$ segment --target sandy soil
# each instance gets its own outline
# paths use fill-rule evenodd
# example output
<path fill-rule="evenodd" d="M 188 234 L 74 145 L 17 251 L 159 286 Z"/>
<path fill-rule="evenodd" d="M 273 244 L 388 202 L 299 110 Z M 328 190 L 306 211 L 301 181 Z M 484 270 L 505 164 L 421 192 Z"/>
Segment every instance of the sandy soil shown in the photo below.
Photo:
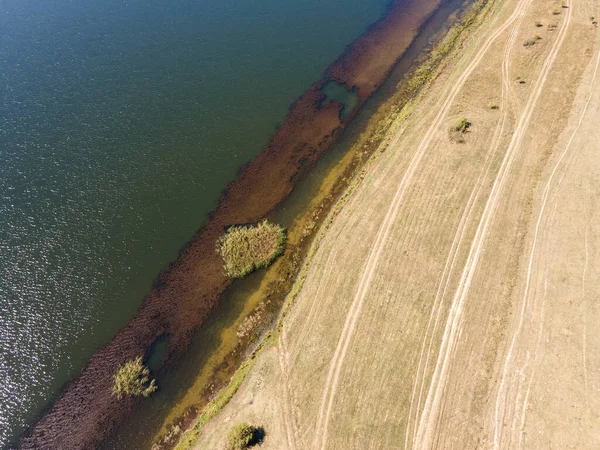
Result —
<path fill-rule="evenodd" d="M 599 304 L 600 216 L 600 37 L 591 17 L 599 15 L 597 0 L 499 0 L 483 25 L 476 30 L 389 143 L 388 148 L 369 167 L 365 177 L 323 235 L 310 266 L 304 286 L 285 317 L 278 345 L 265 351 L 233 400 L 204 430 L 198 448 L 221 449 L 230 426 L 242 420 L 265 427 L 264 449 L 441 448 L 466 449 L 595 449 L 600 447 L 600 309 Z M 456 142 L 449 130 L 463 116 L 473 123 L 462 143 Z"/>

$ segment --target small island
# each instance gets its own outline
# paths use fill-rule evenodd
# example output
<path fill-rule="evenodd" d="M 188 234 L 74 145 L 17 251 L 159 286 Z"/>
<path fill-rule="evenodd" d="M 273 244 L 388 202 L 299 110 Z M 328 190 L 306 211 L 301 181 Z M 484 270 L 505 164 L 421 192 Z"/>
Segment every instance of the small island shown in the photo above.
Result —
<path fill-rule="evenodd" d="M 264 220 L 256 226 L 250 225 L 230 226 L 217 243 L 217 250 L 222 257 L 227 275 L 232 278 L 242 278 L 255 270 L 268 266 L 283 252 L 286 240 L 286 230 L 282 227 Z"/>

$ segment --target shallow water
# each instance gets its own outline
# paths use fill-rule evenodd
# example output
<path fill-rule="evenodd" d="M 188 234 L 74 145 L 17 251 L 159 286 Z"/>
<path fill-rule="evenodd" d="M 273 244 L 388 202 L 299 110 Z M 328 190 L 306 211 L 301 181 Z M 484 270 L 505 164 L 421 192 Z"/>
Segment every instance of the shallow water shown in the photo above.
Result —
<path fill-rule="evenodd" d="M 347 89 L 345 86 L 334 81 L 328 81 L 321 87 L 321 91 L 325 96 L 324 102 L 335 100 L 341 103 L 343 106 L 340 112 L 340 120 L 345 121 L 351 114 L 360 101 L 357 91 L 354 89 Z"/>
<path fill-rule="evenodd" d="M 145 401 L 146 408 L 135 412 L 104 448 L 111 449 L 127 448 L 137 444 L 142 448 L 148 446 L 164 424 L 171 424 L 189 407 L 204 402 L 204 390 L 215 379 L 227 382 L 231 372 L 222 369 L 230 360 L 230 352 L 234 350 L 238 342 L 236 334 L 237 327 L 250 311 L 260 302 L 264 300 L 264 288 L 269 280 L 263 278 L 264 270 L 237 281 L 225 293 L 217 306 L 211 313 L 194 339 L 190 350 L 175 371 L 161 373 L 159 378 L 160 390 Z M 334 171 L 338 163 L 365 130 L 371 116 L 394 92 L 408 70 L 451 24 L 457 13 L 470 4 L 472 0 L 447 0 L 436 12 L 423 27 L 422 31 L 397 65 L 386 82 L 366 103 L 344 132 L 342 137 L 320 160 L 306 178 L 300 181 L 290 196 L 270 215 L 273 221 L 291 227 L 297 217 L 306 210 L 316 196 L 324 181 L 340 175 Z M 334 98 L 352 108 L 351 92 L 337 83 L 326 83 L 322 91 L 330 98 Z"/>
<path fill-rule="evenodd" d="M 84 362 L 131 318 L 154 279 L 198 229 L 239 166 L 256 155 L 285 116 L 288 107 L 354 39 L 383 14 L 387 0 L 299 0 L 295 2 L 238 0 L 127 0 L 44 0 L 0 0 L 0 447 L 7 447 L 55 396 L 63 384 L 78 373 Z"/>

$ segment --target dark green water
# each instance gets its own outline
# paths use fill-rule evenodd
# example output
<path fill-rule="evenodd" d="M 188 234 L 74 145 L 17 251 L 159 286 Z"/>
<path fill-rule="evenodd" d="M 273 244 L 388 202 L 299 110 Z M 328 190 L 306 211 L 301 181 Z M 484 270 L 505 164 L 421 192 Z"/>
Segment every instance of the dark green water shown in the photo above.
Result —
<path fill-rule="evenodd" d="M 155 278 L 202 223 L 238 167 L 260 151 L 293 102 L 353 40 L 382 15 L 388 0 L 261 0 L 0 0 L 0 447 L 7 447 L 55 396 L 63 384 L 77 373 L 94 351 L 106 343 L 134 313 Z"/>
<path fill-rule="evenodd" d="M 173 420 L 183 411 L 173 407 L 189 407 L 189 402 L 200 398 L 200 388 L 205 385 L 194 386 L 194 382 L 205 373 L 216 373 L 222 358 L 226 358 L 221 349 L 227 346 L 227 330 L 235 329 L 237 321 L 244 317 L 244 311 L 255 298 L 264 274 L 260 271 L 236 283 L 225 292 L 219 304 L 208 317 L 199 333 L 194 339 L 190 350 L 175 371 L 161 372 L 158 376 L 159 390 L 144 402 L 145 407 L 132 413 L 117 435 L 112 437 L 102 448 L 108 450 L 119 450 L 125 448 L 150 448 L 153 437 L 168 416 Z M 396 91 L 397 86 L 407 82 L 406 74 L 445 33 L 454 22 L 459 14 L 471 4 L 473 0 L 446 0 L 423 26 L 421 32 L 400 60 L 384 84 L 365 104 L 345 130 L 341 138 L 317 163 L 308 176 L 301 180 L 287 199 L 270 215 L 270 219 L 287 227 L 291 227 L 295 220 L 310 204 L 317 194 L 323 180 L 365 131 L 371 117 Z M 342 115 L 351 113 L 357 95 L 336 83 L 326 83 L 323 89 L 328 98 L 333 98 L 343 103 L 348 110 L 342 110 Z M 158 348 L 149 361 L 160 359 L 160 352 Z"/>
<path fill-rule="evenodd" d="M 333 81 L 328 81 L 322 86 L 321 91 L 325 96 L 323 103 L 332 100 L 338 100 L 343 106 L 340 112 L 340 118 L 343 122 L 348 118 L 354 109 L 358 104 L 360 100 L 357 91 L 352 89 L 348 90 L 345 86 Z"/>

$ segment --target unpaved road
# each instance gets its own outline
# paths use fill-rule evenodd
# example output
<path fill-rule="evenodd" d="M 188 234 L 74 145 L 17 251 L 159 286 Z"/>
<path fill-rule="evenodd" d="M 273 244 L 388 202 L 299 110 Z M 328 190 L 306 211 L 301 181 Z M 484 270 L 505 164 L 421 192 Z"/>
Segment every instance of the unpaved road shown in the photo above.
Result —
<path fill-rule="evenodd" d="M 268 435 L 260 448 L 318 449 L 411 448 L 497 449 L 600 448 L 600 279 L 597 268 L 600 263 L 600 37 L 591 17 L 599 15 L 597 0 L 570 0 L 565 4 L 544 0 L 499 0 L 482 26 L 477 29 L 392 138 L 386 150 L 369 167 L 365 177 L 323 235 L 303 287 L 284 320 L 278 346 L 263 353 L 252 372 L 230 404 L 205 429 L 198 448 L 222 448 L 225 434 L 233 423 L 248 421 L 264 427 Z M 462 116 L 473 122 L 463 144 L 455 141 L 448 130 Z"/>

